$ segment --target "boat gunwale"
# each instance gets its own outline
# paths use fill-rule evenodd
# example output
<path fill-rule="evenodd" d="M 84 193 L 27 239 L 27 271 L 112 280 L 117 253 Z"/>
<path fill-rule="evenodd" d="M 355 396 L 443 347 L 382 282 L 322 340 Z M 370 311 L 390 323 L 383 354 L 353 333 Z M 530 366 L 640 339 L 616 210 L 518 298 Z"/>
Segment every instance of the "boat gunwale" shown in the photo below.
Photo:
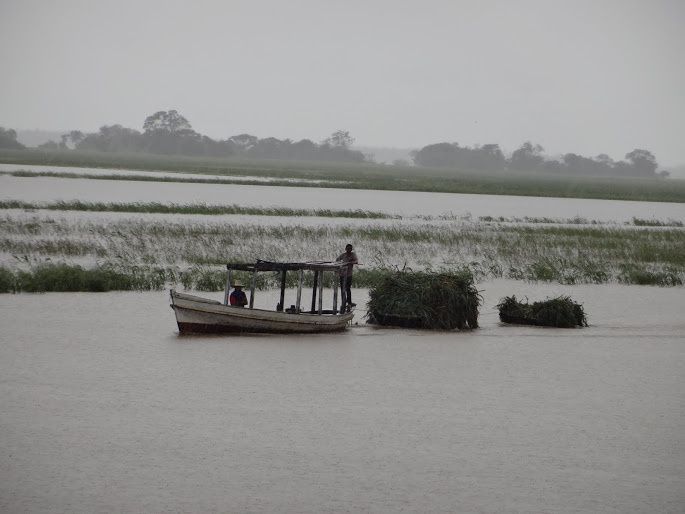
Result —
<path fill-rule="evenodd" d="M 172 308 L 223 316 L 231 316 L 247 320 L 259 320 L 268 322 L 313 325 L 332 325 L 346 323 L 352 320 L 354 313 L 350 312 L 335 314 L 322 314 L 306 312 L 296 313 L 263 309 L 237 307 L 218 303 L 211 303 L 173 296 L 180 294 L 171 289 Z M 178 305 L 174 300 L 178 300 L 198 305 Z M 268 317 L 263 315 L 268 313 Z"/>

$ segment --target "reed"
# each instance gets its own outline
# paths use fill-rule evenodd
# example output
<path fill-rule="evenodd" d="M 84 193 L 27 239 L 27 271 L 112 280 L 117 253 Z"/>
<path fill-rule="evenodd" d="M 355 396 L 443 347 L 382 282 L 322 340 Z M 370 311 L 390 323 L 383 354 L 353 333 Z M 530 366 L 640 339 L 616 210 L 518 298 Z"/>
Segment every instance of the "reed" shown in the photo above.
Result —
<path fill-rule="evenodd" d="M 3 266 L 0 266 L 0 293 L 8 293 L 12 292 L 16 290 L 16 281 L 15 274 L 9 269 Z"/>
<path fill-rule="evenodd" d="M 632 224 L 636 226 L 643 226 L 666 227 L 683 227 L 684 225 L 682 221 L 671 219 L 666 220 L 652 219 L 645 219 L 634 217 L 632 219 Z"/>
<path fill-rule="evenodd" d="M 191 204 L 165 204 L 156 202 L 138 203 L 108 203 L 73 201 L 68 202 L 62 201 L 50 203 L 33 203 L 14 200 L 0 201 L 0 209 L 48 210 L 67 211 L 114 212 L 147 213 L 178 214 L 217 215 L 242 215 L 265 216 L 294 217 L 334 217 L 372 219 L 386 219 L 399 217 L 380 212 L 362 210 L 298 209 L 279 207 L 258 207 L 240 206 L 235 204 L 227 205 L 209 205 L 201 203 Z"/>
<path fill-rule="evenodd" d="M 21 270 L 13 272 L 4 268 L 0 272 L 0 291 L 5 292 L 102 292 L 118 290 L 154 290 L 163 288 L 167 277 L 163 270 L 151 268 L 143 269 L 137 267 L 122 271 L 106 265 L 91 269 L 85 269 L 80 266 L 63 263 L 43 264 L 28 270 Z"/>
<path fill-rule="evenodd" d="M 385 325 L 393 325 L 442 330 L 477 328 L 478 309 L 481 302 L 481 298 L 473 283 L 473 275 L 467 271 L 447 272 L 438 273 L 430 271 L 420 272 L 403 270 L 384 274 L 370 289 L 367 318 L 369 322 Z"/>
<path fill-rule="evenodd" d="M 442 267 L 449 271 L 467 266 L 477 280 L 502 277 L 520 280 L 558 282 L 565 284 L 617 282 L 666 286 L 681 285 L 685 277 L 685 232 L 681 228 L 608 226 L 523 226 L 480 223 L 428 223 L 401 220 L 337 225 L 301 225 L 292 220 L 285 224 L 268 225 L 261 221 L 167 221 L 163 219 L 54 218 L 43 213 L 8 213 L 0 217 L 0 253 L 32 262 L 43 260 L 106 262 L 127 269 L 132 266 L 176 267 L 190 274 L 187 279 L 192 286 L 223 289 L 223 278 L 201 278 L 200 273 L 222 273 L 226 261 L 251 262 L 258 258 L 273 260 L 328 260 L 337 256 L 346 242 L 353 241 L 360 250 L 365 265 L 355 275 L 355 282 L 359 287 L 372 286 L 374 273 L 383 267 L 374 263 L 374 256 L 383 256 L 387 263 L 405 263 L 417 269 Z"/>
<path fill-rule="evenodd" d="M 564 328 L 582 327 L 587 326 L 587 319 L 582 305 L 575 302 L 568 296 L 561 296 L 543 301 L 538 301 L 531 304 L 517 300 L 515 296 L 502 298 L 497 306 L 501 322 L 509 323 Z"/>

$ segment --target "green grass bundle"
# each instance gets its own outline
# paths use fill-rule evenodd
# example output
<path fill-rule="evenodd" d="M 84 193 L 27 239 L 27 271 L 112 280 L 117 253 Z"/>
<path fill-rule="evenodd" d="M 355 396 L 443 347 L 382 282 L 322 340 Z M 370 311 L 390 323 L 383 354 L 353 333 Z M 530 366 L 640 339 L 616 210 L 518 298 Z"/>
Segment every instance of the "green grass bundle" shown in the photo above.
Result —
<path fill-rule="evenodd" d="M 565 328 L 570 328 L 587 326 L 587 320 L 582 305 L 575 302 L 567 296 L 561 296 L 552 299 L 531 303 L 518 301 L 515 296 L 503 298 L 498 305 L 500 321 L 508 323 Z"/>
<path fill-rule="evenodd" d="M 478 309 L 481 302 L 481 298 L 473 283 L 473 276 L 467 271 L 449 273 L 398 271 L 384 274 L 370 290 L 370 300 L 367 305 L 367 318 L 370 323 L 418 328 L 445 330 L 472 328 L 477 328 Z"/>

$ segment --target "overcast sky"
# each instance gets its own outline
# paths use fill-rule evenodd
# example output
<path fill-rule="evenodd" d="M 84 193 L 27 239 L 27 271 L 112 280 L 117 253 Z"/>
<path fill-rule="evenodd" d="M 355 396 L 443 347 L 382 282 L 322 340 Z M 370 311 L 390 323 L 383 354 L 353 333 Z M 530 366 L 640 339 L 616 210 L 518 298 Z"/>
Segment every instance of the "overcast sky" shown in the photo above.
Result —
<path fill-rule="evenodd" d="M 100 125 L 117 123 L 140 130 L 145 116 L 159 110 L 178 109 L 198 131 L 219 139 L 246 132 L 262 137 L 321 140 L 337 129 L 349 130 L 359 145 L 417 148 L 434 142 L 499 143 L 509 152 L 528 139 L 543 145 L 549 154 L 574 152 L 592 156 L 605 151 L 617 159 L 636 147 L 652 150 L 663 165 L 685 163 L 685 0 L 634 1 L 630 0 L 393 1 L 288 1 L 52 0 L 0 0 L 0 125 L 17 129 L 96 130 Z"/>

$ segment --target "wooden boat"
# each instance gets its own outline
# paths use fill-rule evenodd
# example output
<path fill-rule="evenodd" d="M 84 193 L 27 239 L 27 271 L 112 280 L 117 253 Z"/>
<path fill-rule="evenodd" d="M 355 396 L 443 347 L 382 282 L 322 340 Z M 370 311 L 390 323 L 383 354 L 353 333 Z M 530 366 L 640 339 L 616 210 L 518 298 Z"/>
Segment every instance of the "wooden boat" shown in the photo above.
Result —
<path fill-rule="evenodd" d="M 338 310 L 338 288 L 334 288 L 332 309 L 323 310 L 323 273 L 330 272 L 337 274 L 344 263 L 329 262 L 279 263 L 259 260 L 253 264 L 228 264 L 226 286 L 223 303 L 197 296 L 181 293 L 171 290 L 171 306 L 175 313 L 179 333 L 318 333 L 345 331 L 354 314 L 345 308 L 346 303 L 343 289 L 341 289 L 341 308 Z M 254 308 L 255 287 L 257 272 L 277 271 L 281 273 L 280 301 L 274 311 Z M 247 307 L 229 306 L 229 297 L 232 271 L 246 271 L 252 273 L 249 303 Z M 284 310 L 284 302 L 286 275 L 287 271 L 297 271 L 299 275 L 296 304 Z M 304 271 L 314 271 L 314 283 L 312 294 L 311 308 L 307 311 L 302 311 L 301 302 Z"/>

